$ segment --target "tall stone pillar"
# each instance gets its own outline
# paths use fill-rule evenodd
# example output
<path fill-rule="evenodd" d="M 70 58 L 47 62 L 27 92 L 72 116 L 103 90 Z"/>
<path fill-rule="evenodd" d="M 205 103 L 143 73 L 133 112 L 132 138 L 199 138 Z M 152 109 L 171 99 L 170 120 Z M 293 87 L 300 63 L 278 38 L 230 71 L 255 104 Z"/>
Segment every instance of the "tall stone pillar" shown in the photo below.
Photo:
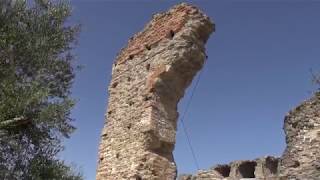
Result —
<path fill-rule="evenodd" d="M 146 25 L 144 29 L 129 40 L 127 47 L 123 48 L 117 57 L 112 70 L 112 79 L 108 88 L 109 96 L 108 109 L 106 115 L 106 122 L 103 129 L 99 149 L 99 159 L 96 180 L 116 180 L 127 179 L 139 180 L 143 179 L 150 180 L 156 179 L 163 180 L 172 180 L 176 178 L 176 167 L 172 153 L 174 149 L 178 115 L 177 104 L 183 96 L 186 89 L 196 74 L 202 67 L 206 58 L 205 49 L 205 44 L 210 35 L 214 30 L 214 24 L 199 9 L 183 3 L 174 7 L 167 12 L 154 15 L 152 20 Z"/>

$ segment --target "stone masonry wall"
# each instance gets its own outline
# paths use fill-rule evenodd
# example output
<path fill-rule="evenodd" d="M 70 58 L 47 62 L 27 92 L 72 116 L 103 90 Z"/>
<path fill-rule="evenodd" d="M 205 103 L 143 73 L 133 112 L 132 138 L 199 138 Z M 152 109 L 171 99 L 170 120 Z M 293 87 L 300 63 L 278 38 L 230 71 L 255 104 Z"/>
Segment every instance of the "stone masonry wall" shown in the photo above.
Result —
<path fill-rule="evenodd" d="M 278 172 L 279 158 L 272 157 L 270 156 L 265 157 L 253 160 L 234 161 L 228 164 L 221 165 L 217 165 L 213 167 L 208 170 L 201 170 L 195 175 L 183 175 L 179 176 L 178 180 L 231 180 L 248 179 L 271 180 L 279 180 L 278 176 Z"/>
<path fill-rule="evenodd" d="M 320 93 L 318 92 L 314 96 L 297 107 L 291 111 L 289 113 L 285 118 L 284 129 L 286 136 L 286 140 L 287 146 L 285 151 L 281 159 L 280 172 L 281 176 L 285 176 L 289 179 L 295 179 L 320 180 Z"/>
<path fill-rule="evenodd" d="M 176 167 L 172 153 L 174 148 L 178 117 L 177 106 L 178 102 L 183 96 L 185 90 L 196 74 L 202 67 L 206 58 L 205 49 L 205 43 L 214 29 L 212 22 L 199 9 L 183 3 L 176 6 L 165 13 L 155 15 L 143 30 L 130 39 L 126 48 L 122 49 L 117 57 L 112 70 L 112 78 L 108 90 L 109 94 L 108 109 L 106 115 L 106 121 L 101 136 L 101 142 L 99 148 L 99 159 L 96 180 L 119 180 L 124 179 L 143 180 L 172 180 L 176 178 Z"/>

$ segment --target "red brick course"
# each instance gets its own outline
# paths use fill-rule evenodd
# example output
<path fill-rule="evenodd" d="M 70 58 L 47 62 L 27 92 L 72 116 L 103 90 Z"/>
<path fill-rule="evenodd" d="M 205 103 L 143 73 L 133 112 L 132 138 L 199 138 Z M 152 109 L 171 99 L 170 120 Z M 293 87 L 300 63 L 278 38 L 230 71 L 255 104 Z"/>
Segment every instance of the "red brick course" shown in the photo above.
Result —
<path fill-rule="evenodd" d="M 197 10 L 191 6 L 179 6 L 172 11 L 168 13 L 161 14 L 154 18 L 152 22 L 148 24 L 146 28 L 141 32 L 136 35 L 128 42 L 128 46 L 121 50 L 116 60 L 116 64 L 121 64 L 135 57 L 140 55 L 141 53 L 149 48 L 153 45 L 165 39 L 170 39 L 172 35 L 180 31 L 185 24 L 188 18 L 189 14 Z"/>

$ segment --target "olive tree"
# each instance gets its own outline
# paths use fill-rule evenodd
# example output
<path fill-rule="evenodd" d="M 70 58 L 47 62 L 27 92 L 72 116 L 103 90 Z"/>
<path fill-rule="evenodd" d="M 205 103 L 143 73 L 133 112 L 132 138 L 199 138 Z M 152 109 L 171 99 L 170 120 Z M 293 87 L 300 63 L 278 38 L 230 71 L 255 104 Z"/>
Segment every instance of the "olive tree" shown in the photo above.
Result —
<path fill-rule="evenodd" d="M 0 0 L 0 6 L 0 179 L 10 180 L 21 179 L 31 180 L 50 179 L 81 179 L 81 176 L 55 157 L 63 148 L 61 142 L 63 138 L 68 138 L 75 128 L 72 124 L 73 119 L 69 116 L 75 101 L 70 97 L 70 91 L 75 75 L 74 55 L 72 53 L 80 26 L 66 22 L 71 14 L 71 8 L 69 3 L 65 1 L 50 1 Z"/>

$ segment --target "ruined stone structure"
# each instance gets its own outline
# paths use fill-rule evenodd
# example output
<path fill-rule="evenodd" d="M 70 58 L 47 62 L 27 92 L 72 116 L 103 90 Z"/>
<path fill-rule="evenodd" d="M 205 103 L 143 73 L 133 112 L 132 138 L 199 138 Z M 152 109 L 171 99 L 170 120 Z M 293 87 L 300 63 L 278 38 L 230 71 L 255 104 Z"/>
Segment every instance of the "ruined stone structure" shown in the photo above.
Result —
<path fill-rule="evenodd" d="M 174 7 L 165 13 L 155 15 L 152 20 L 143 30 L 131 38 L 127 46 L 121 50 L 115 61 L 112 71 L 112 79 L 108 88 L 109 96 L 108 109 L 106 115 L 107 119 L 102 132 L 99 150 L 99 159 L 96 180 L 175 180 L 177 175 L 176 168 L 172 153 L 174 148 L 178 117 L 177 104 L 184 94 L 185 90 L 196 74 L 202 67 L 206 58 L 205 49 L 205 44 L 210 35 L 214 30 L 214 24 L 198 8 L 185 4 L 181 4 Z M 316 93 L 314 97 L 306 101 L 291 111 L 285 118 L 284 130 L 286 135 L 287 147 L 282 157 L 278 158 L 269 156 L 253 160 L 235 161 L 228 164 L 215 166 L 208 170 L 201 170 L 195 175 L 183 175 L 178 179 L 185 180 L 216 180 L 220 179 L 233 180 L 248 178 L 275 180 L 297 179 L 302 180 L 320 180 L 320 93 Z"/>
<path fill-rule="evenodd" d="M 248 178 L 274 180 L 279 180 L 278 172 L 279 158 L 272 157 L 268 155 L 267 157 L 261 158 L 255 160 L 235 161 L 228 164 L 222 165 L 217 165 L 213 167 L 208 170 L 203 170 L 199 171 L 196 175 L 183 175 L 179 176 L 178 180 L 223 180 L 221 179 L 228 180 L 236 180 L 244 178 Z"/>
<path fill-rule="evenodd" d="M 297 179 L 316 180 L 320 180 L 320 94 L 318 91 L 315 96 L 308 100 L 304 102 L 300 105 L 291 111 L 289 113 L 285 118 L 284 128 L 286 136 L 286 140 L 287 146 L 281 160 L 280 169 L 280 175 L 285 176 L 289 179 Z"/>
<path fill-rule="evenodd" d="M 172 180 L 176 178 L 176 167 L 172 153 L 174 148 L 178 117 L 177 106 L 178 102 L 183 96 L 185 90 L 196 74 L 202 67 L 206 58 L 205 49 L 205 43 L 214 29 L 213 23 L 199 9 L 183 3 L 176 6 L 165 13 L 155 15 L 150 23 L 130 40 L 127 47 L 121 50 L 115 61 L 112 71 L 112 79 L 109 86 L 109 99 L 106 122 L 102 132 L 99 150 L 99 159 L 96 180 L 119 180 L 124 179 L 143 180 Z"/>
<path fill-rule="evenodd" d="M 261 158 L 251 161 L 235 161 L 225 165 L 218 165 L 208 170 L 199 171 L 196 175 L 181 175 L 178 180 L 218 180 L 222 179 L 231 180 L 237 180 L 243 178 L 250 178 L 272 180 L 320 180 L 320 93 L 318 92 L 311 98 L 289 112 L 285 118 L 284 127 L 284 131 L 286 135 L 286 140 L 287 146 L 281 158 L 277 158 L 271 157 Z"/>

